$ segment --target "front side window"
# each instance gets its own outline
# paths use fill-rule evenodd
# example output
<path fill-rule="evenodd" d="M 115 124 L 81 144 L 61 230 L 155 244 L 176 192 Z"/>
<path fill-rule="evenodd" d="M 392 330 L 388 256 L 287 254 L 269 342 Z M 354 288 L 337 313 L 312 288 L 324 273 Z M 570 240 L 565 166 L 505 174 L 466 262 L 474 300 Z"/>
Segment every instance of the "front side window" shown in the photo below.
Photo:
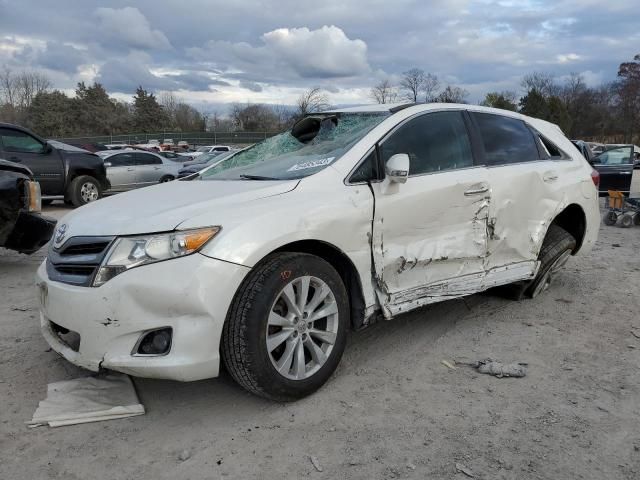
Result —
<path fill-rule="evenodd" d="M 44 146 L 40 141 L 24 132 L 16 130 L 2 128 L 0 131 L 0 139 L 5 151 L 9 152 L 24 153 L 42 153 L 44 150 Z"/>
<path fill-rule="evenodd" d="M 607 150 L 600 154 L 595 158 L 595 163 L 602 165 L 618 165 L 633 164 L 633 146 L 626 146 L 624 147 L 619 147 Z"/>
<path fill-rule="evenodd" d="M 320 114 L 308 116 L 297 122 L 291 130 L 269 138 L 249 148 L 239 152 L 202 174 L 201 180 L 287 180 L 304 178 L 325 169 L 343 155 L 372 129 L 386 118 L 390 113 L 337 113 L 335 114 Z"/>
<path fill-rule="evenodd" d="M 409 176 L 469 167 L 473 165 L 473 159 L 471 146 L 464 120 L 460 111 L 448 111 L 425 114 L 411 120 L 401 126 L 381 143 L 380 151 L 384 165 L 393 155 L 403 153 L 408 155 L 410 160 Z"/>
<path fill-rule="evenodd" d="M 379 179 L 377 155 L 374 148 L 365 158 L 355 170 L 349 179 L 349 183 L 359 183 L 378 180 Z"/>
<path fill-rule="evenodd" d="M 539 154 L 533 134 L 522 120 L 499 115 L 473 112 L 472 114 L 478 127 L 483 143 L 486 161 L 488 165 L 501 165 L 539 160 Z"/>
<path fill-rule="evenodd" d="M 130 166 L 135 165 L 134 157 L 134 153 L 121 153 L 107 158 L 105 161 L 112 164 L 110 166 L 115 167 Z"/>

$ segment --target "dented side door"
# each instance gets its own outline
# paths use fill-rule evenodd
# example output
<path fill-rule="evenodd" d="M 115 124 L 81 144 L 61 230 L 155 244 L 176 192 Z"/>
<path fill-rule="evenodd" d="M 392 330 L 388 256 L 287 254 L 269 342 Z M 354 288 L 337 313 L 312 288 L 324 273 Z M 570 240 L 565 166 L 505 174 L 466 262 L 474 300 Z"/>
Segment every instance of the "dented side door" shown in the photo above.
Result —
<path fill-rule="evenodd" d="M 490 193 L 486 168 L 474 165 L 472 160 L 460 162 L 463 167 L 457 168 L 456 164 L 448 171 L 437 171 L 424 174 L 411 175 L 405 184 L 390 183 L 388 179 L 372 185 L 375 198 L 372 247 L 377 293 L 386 318 L 422 305 L 474 293 L 480 289 L 485 275 L 485 262 L 487 254 L 487 224 Z M 420 154 L 410 150 L 416 146 L 408 145 L 405 152 L 399 152 L 405 147 L 398 145 L 384 157 L 384 139 L 379 148 L 382 164 L 393 153 L 407 153 L 412 158 Z"/>

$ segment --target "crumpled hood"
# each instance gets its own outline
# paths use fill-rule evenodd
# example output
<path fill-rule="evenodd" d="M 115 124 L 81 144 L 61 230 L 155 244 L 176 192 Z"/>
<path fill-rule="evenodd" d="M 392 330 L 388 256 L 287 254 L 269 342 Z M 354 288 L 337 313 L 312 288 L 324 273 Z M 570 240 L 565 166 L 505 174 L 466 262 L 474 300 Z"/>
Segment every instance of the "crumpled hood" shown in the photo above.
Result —
<path fill-rule="evenodd" d="M 214 212 L 218 209 L 227 212 L 237 206 L 263 198 L 281 194 L 293 190 L 300 180 L 278 181 L 247 181 L 174 181 L 107 197 L 74 210 L 63 218 L 58 225 L 67 224 L 66 239 L 75 236 L 130 235 L 174 230 L 181 223 L 200 214 Z"/>

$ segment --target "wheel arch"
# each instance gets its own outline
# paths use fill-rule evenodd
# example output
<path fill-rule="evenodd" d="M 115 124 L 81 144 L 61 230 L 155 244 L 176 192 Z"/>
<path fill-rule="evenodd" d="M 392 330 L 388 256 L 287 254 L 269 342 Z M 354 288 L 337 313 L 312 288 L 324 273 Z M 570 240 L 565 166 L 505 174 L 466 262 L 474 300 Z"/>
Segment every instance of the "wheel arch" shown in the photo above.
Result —
<path fill-rule="evenodd" d="M 339 274 L 344 284 L 347 291 L 349 301 L 351 321 L 351 326 L 355 329 L 359 328 L 364 324 L 366 304 L 365 304 L 363 288 L 358 271 L 350 258 L 340 249 L 334 245 L 320 240 L 299 240 L 283 245 L 270 253 L 266 256 L 281 252 L 295 252 L 312 254 L 328 262 Z"/>
<path fill-rule="evenodd" d="M 583 208 L 579 205 L 574 203 L 569 205 L 556 216 L 551 223 L 556 225 L 562 228 L 572 235 L 576 240 L 576 247 L 572 253 L 574 256 L 580 249 L 585 237 L 587 224 L 586 223 L 586 215 Z"/>

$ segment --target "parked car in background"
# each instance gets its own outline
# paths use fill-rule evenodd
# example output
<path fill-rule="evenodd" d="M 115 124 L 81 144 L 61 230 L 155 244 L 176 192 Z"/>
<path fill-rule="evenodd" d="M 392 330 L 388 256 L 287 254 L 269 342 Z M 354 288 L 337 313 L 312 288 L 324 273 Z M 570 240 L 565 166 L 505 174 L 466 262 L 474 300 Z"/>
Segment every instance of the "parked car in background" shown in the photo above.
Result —
<path fill-rule="evenodd" d="M 219 152 L 215 151 L 213 152 L 205 153 L 190 159 L 183 157 L 183 166 L 186 167 L 197 164 L 206 163 L 219 155 L 229 152 Z"/>
<path fill-rule="evenodd" d="M 589 147 L 592 151 L 596 155 L 603 152 L 605 149 L 605 144 L 594 142 L 585 142 Z"/>
<path fill-rule="evenodd" d="M 233 149 L 229 146 L 219 145 L 210 145 L 208 146 L 202 146 L 196 149 L 192 154 L 195 157 L 204 153 L 219 152 L 229 151 Z"/>
<path fill-rule="evenodd" d="M 128 143 L 123 141 L 114 141 L 112 142 L 104 145 L 105 148 L 109 150 L 119 150 L 124 149 L 129 147 Z"/>
<path fill-rule="evenodd" d="M 178 148 L 185 150 L 189 150 L 190 148 L 190 147 L 187 141 L 179 141 L 177 145 Z"/>
<path fill-rule="evenodd" d="M 233 379 L 250 392 L 283 402 L 308 395 L 326 382 L 339 364 L 350 328 L 360 329 L 380 318 L 390 319 L 424 305 L 469 295 L 498 286 L 507 286 L 515 298 L 540 296 L 572 255 L 589 252 L 595 243 L 600 225 L 596 173 L 556 125 L 512 112 L 471 105 L 421 104 L 417 105 L 372 105 L 308 115 L 287 131 L 233 155 L 190 182 L 180 181 L 115 196 L 66 215 L 64 236 L 52 246 L 37 274 L 41 303 L 42 333 L 51 347 L 76 365 L 96 371 L 103 368 L 139 376 L 188 381 L 218 376 L 222 361 Z M 57 336 L 60 331 L 74 331 L 83 339 L 74 351 Z M 61 267 L 69 260 L 84 268 L 81 275 L 70 275 Z M 90 261 L 74 253 L 78 248 L 92 248 Z M 104 318 L 117 319 L 117 326 L 105 326 Z"/>
<path fill-rule="evenodd" d="M 93 153 L 100 151 L 104 151 L 109 149 L 104 145 L 97 143 L 84 143 L 70 142 L 67 144 L 87 151 Z"/>
<path fill-rule="evenodd" d="M 228 152 L 214 152 L 201 155 L 197 158 L 201 162 L 185 162 L 183 167 L 178 173 L 178 178 L 184 178 L 209 168 L 234 155 L 238 151 L 230 151 Z"/>
<path fill-rule="evenodd" d="M 591 161 L 592 166 L 600 173 L 600 183 L 599 190 L 600 196 L 607 196 L 609 190 L 617 190 L 622 192 L 626 195 L 630 194 L 634 165 L 634 145 L 623 145 L 610 148 L 595 156 Z"/>
<path fill-rule="evenodd" d="M 164 139 L 160 146 L 160 150 L 170 150 L 174 147 L 174 143 L 173 139 Z"/>
<path fill-rule="evenodd" d="M 111 183 L 111 193 L 120 192 L 170 181 L 176 179 L 181 165 L 154 153 L 131 149 L 122 151 L 110 152 L 99 152 L 100 156 L 104 162 L 108 178 Z"/>
<path fill-rule="evenodd" d="M 191 157 L 178 154 L 178 153 L 170 151 L 158 151 L 157 154 L 167 159 L 177 162 L 184 162 L 186 158 L 187 159 Z"/>
<path fill-rule="evenodd" d="M 636 169 L 640 168 L 640 147 L 636 145 L 632 145 L 633 147 L 633 157 L 634 169 Z M 607 150 L 612 148 L 615 147 L 624 147 L 628 145 L 629 144 L 607 144 L 606 147 Z"/>
<path fill-rule="evenodd" d="M 20 252 L 29 254 L 35 252 L 48 242 L 53 232 L 56 222 L 52 219 L 40 215 L 41 207 L 40 185 L 34 179 L 31 171 L 23 165 L 0 159 L 0 246 Z"/>
<path fill-rule="evenodd" d="M 82 149 L 53 140 L 46 141 L 27 129 L 16 125 L 0 123 L 0 157 L 6 160 L 23 164 L 33 172 L 34 179 L 39 182 L 43 198 L 43 202 L 47 203 L 56 198 L 62 198 L 68 203 L 78 206 L 97 200 L 109 186 L 105 168 L 101 159 L 95 154 Z"/>

